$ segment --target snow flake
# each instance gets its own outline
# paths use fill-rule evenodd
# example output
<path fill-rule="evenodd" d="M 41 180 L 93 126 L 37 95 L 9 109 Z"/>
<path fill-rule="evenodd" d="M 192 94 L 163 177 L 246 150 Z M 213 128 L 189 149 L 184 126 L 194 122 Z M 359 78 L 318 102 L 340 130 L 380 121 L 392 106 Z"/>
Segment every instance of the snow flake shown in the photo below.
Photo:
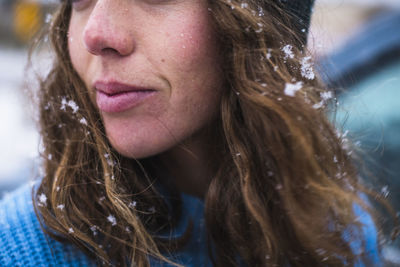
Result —
<path fill-rule="evenodd" d="M 266 57 L 268 60 L 271 59 L 272 56 L 271 51 L 272 53 L 272 49 L 268 48 L 270 49 L 267 50 Z"/>
<path fill-rule="evenodd" d="M 29 186 L 32 187 L 36 185 L 37 182 L 38 184 L 38 181 L 36 180 L 30 180 L 29 182 Z"/>
<path fill-rule="evenodd" d="M 333 97 L 333 93 L 331 91 L 328 91 L 320 93 L 320 95 L 322 99 L 322 100 L 327 101 Z"/>
<path fill-rule="evenodd" d="M 72 100 L 69 100 L 67 101 L 66 97 L 62 97 L 61 101 L 61 105 L 60 109 L 64 111 L 66 111 L 66 107 L 70 107 L 75 115 L 76 114 L 79 109 L 78 105 Z"/>
<path fill-rule="evenodd" d="M 47 24 L 51 22 L 53 17 L 52 14 L 48 13 L 47 15 L 46 13 L 45 22 Z"/>
<path fill-rule="evenodd" d="M 388 185 L 386 185 L 382 187 L 381 192 L 382 196 L 385 198 L 387 198 L 389 194 L 389 189 Z"/>
<path fill-rule="evenodd" d="M 151 207 L 147 210 L 151 213 L 155 213 L 156 211 L 155 207 L 153 206 Z"/>
<path fill-rule="evenodd" d="M 248 3 L 241 3 L 241 8 L 248 8 Z"/>
<path fill-rule="evenodd" d="M 326 254 L 326 250 L 322 249 L 323 248 L 319 248 L 314 251 L 319 255 L 323 255 Z"/>
<path fill-rule="evenodd" d="M 95 225 L 94 225 L 90 227 L 90 229 L 92 232 L 95 237 L 98 233 L 97 231 L 98 227 Z"/>
<path fill-rule="evenodd" d="M 79 108 L 76 103 L 72 100 L 70 100 L 68 101 L 68 105 L 73 111 L 73 113 L 76 113 L 79 109 Z"/>
<path fill-rule="evenodd" d="M 313 65 L 311 62 L 311 57 L 309 56 L 302 58 L 301 63 L 301 75 L 305 78 L 311 80 L 315 79 L 315 74 L 313 69 Z"/>
<path fill-rule="evenodd" d="M 323 107 L 324 103 L 324 101 L 321 101 L 317 103 L 312 106 L 314 109 L 319 109 Z"/>
<path fill-rule="evenodd" d="M 285 54 L 285 55 L 284 59 L 287 60 L 289 58 L 293 59 L 294 58 L 293 47 L 293 46 L 289 44 L 285 46 L 281 49 Z"/>
<path fill-rule="evenodd" d="M 132 208 L 137 206 L 137 202 L 135 201 L 131 201 L 133 202 L 129 203 L 129 207 Z"/>
<path fill-rule="evenodd" d="M 65 208 L 65 205 L 61 204 L 60 203 L 57 207 L 57 209 L 62 210 Z"/>
<path fill-rule="evenodd" d="M 349 133 L 349 130 L 345 130 L 345 132 L 343 133 L 338 130 L 337 129 L 336 134 L 339 139 L 344 139 L 345 141 L 345 139 Z"/>
<path fill-rule="evenodd" d="M 49 110 L 50 108 L 50 103 L 48 102 L 44 107 L 45 110 Z"/>
<path fill-rule="evenodd" d="M 342 172 L 344 173 L 340 172 L 339 172 L 334 176 L 338 179 L 341 179 L 346 177 L 347 173 L 348 172 Z"/>
<path fill-rule="evenodd" d="M 71 234 L 71 233 L 75 233 L 74 232 L 73 228 L 69 228 L 68 232 Z"/>
<path fill-rule="evenodd" d="M 44 205 L 48 204 L 47 203 L 47 198 L 45 194 L 43 192 L 41 195 L 40 193 L 39 199 L 40 203 Z"/>
<path fill-rule="evenodd" d="M 107 220 L 113 225 L 111 226 L 115 226 L 117 223 L 116 218 L 112 215 L 110 214 L 107 218 Z"/>
<path fill-rule="evenodd" d="M 300 90 L 303 86 L 303 84 L 302 82 L 298 82 L 294 84 L 290 83 L 286 83 L 285 90 L 284 88 L 284 93 L 289 96 L 294 97 L 296 92 Z"/>
<path fill-rule="evenodd" d="M 256 30 L 254 31 L 257 33 L 261 33 L 263 30 L 264 25 L 261 23 L 257 23 L 257 24 L 259 28 Z"/>
<path fill-rule="evenodd" d="M 60 109 L 64 111 L 66 111 L 66 109 L 67 101 L 65 97 L 62 97 L 61 101 L 61 105 Z"/>
<path fill-rule="evenodd" d="M 105 160 L 106 158 L 107 163 L 110 167 L 114 166 L 116 163 L 116 162 L 112 160 L 110 154 L 106 153 L 104 155 Z"/>
<path fill-rule="evenodd" d="M 87 126 L 88 124 L 87 125 L 87 120 L 85 118 L 81 118 L 79 122 L 84 125 Z"/>
<path fill-rule="evenodd" d="M 265 15 L 263 8 L 260 6 L 258 8 L 258 16 L 261 17 Z"/>

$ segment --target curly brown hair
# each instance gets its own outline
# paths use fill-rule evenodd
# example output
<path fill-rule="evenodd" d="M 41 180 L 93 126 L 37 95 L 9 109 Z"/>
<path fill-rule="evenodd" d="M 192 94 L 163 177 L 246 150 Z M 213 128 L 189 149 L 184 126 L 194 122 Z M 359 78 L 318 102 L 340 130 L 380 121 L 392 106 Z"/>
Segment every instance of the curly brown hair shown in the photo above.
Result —
<path fill-rule="evenodd" d="M 308 60 L 304 47 L 304 43 L 292 26 L 293 19 L 277 0 L 247 0 L 244 7 L 239 0 L 210 0 L 209 5 L 223 58 L 224 82 L 225 86 L 219 113 L 210 133 L 210 160 L 217 167 L 204 197 L 206 225 L 209 241 L 213 248 L 210 254 L 216 266 L 239 266 L 238 258 L 249 266 L 341 266 L 354 264 L 361 255 L 353 255 L 349 240 L 359 240 L 361 231 L 353 210 L 355 203 L 372 212 L 359 197 L 357 173 L 341 139 L 325 115 L 326 91 L 311 73 L 302 73 L 302 61 Z M 98 111 L 91 101 L 84 84 L 73 68 L 68 53 L 67 38 L 71 7 L 64 1 L 57 12 L 50 29 L 50 37 L 56 57 L 52 70 L 42 82 L 38 94 L 40 101 L 40 125 L 44 149 L 43 154 L 45 174 L 33 197 L 37 214 L 44 227 L 44 231 L 58 240 L 73 243 L 90 256 L 102 262 L 124 266 L 149 266 L 149 256 L 170 262 L 164 253 L 179 250 L 191 236 L 190 224 L 183 237 L 173 240 L 158 238 L 158 231 L 174 228 L 181 217 L 181 201 L 177 189 L 166 183 L 162 185 L 175 198 L 171 211 L 155 184 L 163 181 L 157 178 L 165 167 L 156 156 L 143 160 L 126 158 L 116 152 L 109 143 Z M 48 200 L 46 206 L 38 201 L 39 194 L 46 194 Z M 114 227 L 106 219 L 111 213 L 115 219 Z M 348 231 L 348 241 L 343 238 L 343 229 Z M 296 93 L 284 91 L 294 85 Z"/>

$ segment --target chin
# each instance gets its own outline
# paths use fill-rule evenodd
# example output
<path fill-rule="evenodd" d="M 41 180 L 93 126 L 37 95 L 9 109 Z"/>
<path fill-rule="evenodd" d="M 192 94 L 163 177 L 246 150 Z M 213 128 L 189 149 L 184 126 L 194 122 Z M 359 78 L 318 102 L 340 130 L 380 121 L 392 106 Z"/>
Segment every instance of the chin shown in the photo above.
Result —
<path fill-rule="evenodd" d="M 134 138 L 129 138 L 128 140 L 124 138 L 114 138 L 110 135 L 109 140 L 113 148 L 120 154 L 128 158 L 137 159 L 142 159 L 157 155 L 162 153 L 172 148 L 174 146 L 170 142 L 156 142 L 149 140 L 145 140 L 137 138 L 133 139 Z M 163 140 L 157 139 L 161 141 Z"/>

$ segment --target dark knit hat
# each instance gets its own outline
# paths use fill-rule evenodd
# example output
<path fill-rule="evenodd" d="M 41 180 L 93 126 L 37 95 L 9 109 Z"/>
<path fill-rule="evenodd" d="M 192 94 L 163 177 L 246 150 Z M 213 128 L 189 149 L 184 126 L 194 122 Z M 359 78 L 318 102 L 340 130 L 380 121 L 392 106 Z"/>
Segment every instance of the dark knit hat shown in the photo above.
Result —
<path fill-rule="evenodd" d="M 308 31 L 310 24 L 311 13 L 314 2 L 314 0 L 277 0 L 288 12 L 293 17 L 292 26 L 294 26 L 296 31 L 299 35 L 303 42 L 306 44 Z"/>

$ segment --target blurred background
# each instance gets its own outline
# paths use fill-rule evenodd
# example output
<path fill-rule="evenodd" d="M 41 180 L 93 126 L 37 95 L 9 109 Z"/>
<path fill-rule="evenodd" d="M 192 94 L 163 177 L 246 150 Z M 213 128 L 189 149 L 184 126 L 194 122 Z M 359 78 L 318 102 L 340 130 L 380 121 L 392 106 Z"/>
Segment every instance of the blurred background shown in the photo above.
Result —
<path fill-rule="evenodd" d="M 28 74 L 25 70 L 27 66 L 28 52 L 29 46 L 44 26 L 50 22 L 51 17 L 50 13 L 56 6 L 56 0 L 28 0 L 0 0 L 0 198 L 7 192 L 37 175 L 36 167 L 38 158 L 39 138 L 35 125 L 29 90 L 36 81 L 33 77 L 27 79 Z M 43 61 L 50 63 L 46 53 L 38 53 L 39 61 L 35 70 L 45 72 L 46 65 Z M 36 75 L 30 71 L 31 76 Z"/>
<path fill-rule="evenodd" d="M 394 204 L 396 211 L 400 211 L 400 0 L 316 0 L 309 38 L 309 50 L 314 54 L 321 76 L 329 87 L 334 89 L 339 101 L 338 111 L 335 116 L 338 127 L 343 131 L 348 131 L 348 135 L 363 152 L 366 167 L 380 183 L 377 189 Z M 35 86 L 35 75 L 44 76 L 50 65 L 52 55 L 46 52 L 46 46 L 41 47 L 42 52 L 35 55 L 33 67 L 26 73 L 28 48 L 42 28 L 51 23 L 51 13 L 57 4 L 58 0 L 0 0 L 0 163 L 0 197 L 38 175 L 37 168 L 39 145 L 39 137 L 35 127 L 34 114 L 32 110 L 29 89 Z M 385 244 L 384 255 L 387 261 L 394 266 L 400 266 L 399 242 Z"/>
<path fill-rule="evenodd" d="M 400 0 L 316 0 L 309 41 L 309 47 L 315 54 L 319 71 L 329 88 L 333 88 L 338 99 L 338 111 L 334 114 L 337 127 L 347 134 L 360 151 L 364 163 L 362 177 L 365 182 L 370 185 L 392 204 L 399 218 L 400 204 Z M 390 237 L 386 234 L 387 242 L 383 246 L 383 254 L 387 262 L 386 266 L 400 266 L 400 239 L 390 242 Z M 381 220 L 385 221 L 388 217 L 382 216 Z M 389 224 L 386 229 L 391 229 Z"/>

